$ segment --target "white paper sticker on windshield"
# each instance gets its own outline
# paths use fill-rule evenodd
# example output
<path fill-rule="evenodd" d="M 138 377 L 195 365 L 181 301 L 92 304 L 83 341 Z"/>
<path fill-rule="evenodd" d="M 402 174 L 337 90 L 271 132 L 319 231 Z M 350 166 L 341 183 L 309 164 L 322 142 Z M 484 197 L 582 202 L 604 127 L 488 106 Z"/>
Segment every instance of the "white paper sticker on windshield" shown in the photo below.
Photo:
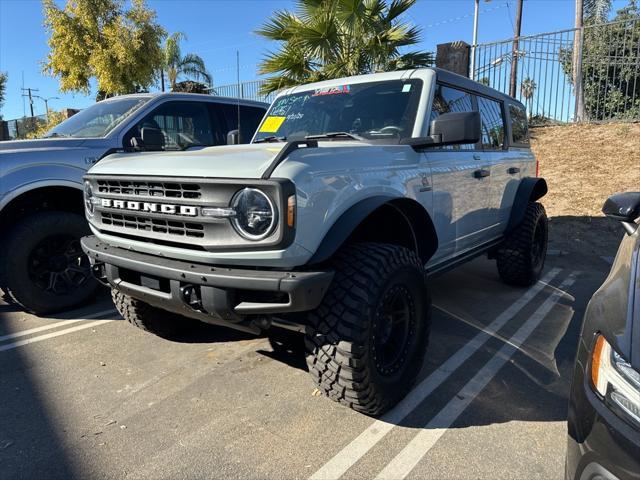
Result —
<path fill-rule="evenodd" d="M 412 84 L 404 84 L 402 90 L 403 93 L 410 92 Z"/>

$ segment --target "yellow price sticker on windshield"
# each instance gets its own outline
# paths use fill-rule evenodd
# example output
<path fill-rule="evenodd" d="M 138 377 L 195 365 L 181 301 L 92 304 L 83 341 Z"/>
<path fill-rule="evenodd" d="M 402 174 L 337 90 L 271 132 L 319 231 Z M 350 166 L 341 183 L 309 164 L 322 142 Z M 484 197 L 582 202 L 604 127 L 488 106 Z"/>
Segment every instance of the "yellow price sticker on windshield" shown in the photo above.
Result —
<path fill-rule="evenodd" d="M 259 130 L 259 132 L 268 133 L 276 133 L 279 129 L 287 117 L 282 116 L 268 116 L 264 121 Z"/>

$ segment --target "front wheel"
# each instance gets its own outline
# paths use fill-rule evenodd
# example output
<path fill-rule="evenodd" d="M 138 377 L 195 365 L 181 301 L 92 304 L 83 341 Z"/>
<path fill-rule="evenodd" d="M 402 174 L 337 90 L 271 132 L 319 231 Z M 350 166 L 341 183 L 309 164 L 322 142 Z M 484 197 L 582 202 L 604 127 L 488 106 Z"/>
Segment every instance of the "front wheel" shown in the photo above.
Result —
<path fill-rule="evenodd" d="M 423 266 L 416 254 L 405 248 L 388 244 L 364 243 L 346 247 L 336 254 L 333 263 L 336 273 L 322 304 L 311 314 L 306 336 L 307 364 L 319 390 L 334 400 L 366 414 L 377 416 L 391 408 L 409 392 L 422 366 L 428 340 L 430 321 L 430 303 Z"/>
<path fill-rule="evenodd" d="M 136 327 L 142 330 L 156 335 L 162 338 L 171 340 L 191 329 L 196 323 L 196 321 L 186 317 L 154 307 L 140 300 L 136 299 L 117 290 L 112 288 L 111 292 L 114 305 L 123 318 Z"/>
<path fill-rule="evenodd" d="M 507 284 L 518 286 L 529 286 L 537 282 L 541 275 L 546 257 L 548 238 L 548 221 L 543 204 L 530 202 L 527 207 L 523 221 L 513 231 L 509 233 L 497 252 L 496 258 L 498 271 L 501 278 Z"/>
<path fill-rule="evenodd" d="M 11 228 L 2 246 L 0 262 L 2 289 L 9 299 L 13 300 L 27 310 L 37 314 L 45 314 L 70 308 L 85 302 L 94 292 L 98 284 L 92 279 L 89 261 L 80 246 L 80 238 L 90 233 L 86 219 L 80 215 L 61 211 L 38 212 L 27 217 Z"/>

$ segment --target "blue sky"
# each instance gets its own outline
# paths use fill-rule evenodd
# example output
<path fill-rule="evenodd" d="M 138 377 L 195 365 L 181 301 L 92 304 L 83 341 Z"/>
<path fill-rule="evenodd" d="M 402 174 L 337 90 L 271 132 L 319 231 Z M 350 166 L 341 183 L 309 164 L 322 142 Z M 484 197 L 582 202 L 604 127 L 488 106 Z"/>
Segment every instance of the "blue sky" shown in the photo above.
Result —
<path fill-rule="evenodd" d="M 214 78 L 214 85 L 234 84 L 236 75 L 236 50 L 240 51 L 241 81 L 258 79 L 257 65 L 268 50 L 276 48 L 277 44 L 264 41 L 253 33 L 275 10 L 292 7 L 293 1 L 279 0 L 147 0 L 150 7 L 156 10 L 159 22 L 169 32 L 181 31 L 188 36 L 182 46 L 184 53 L 191 52 L 202 56 Z M 40 89 L 38 94 L 44 97 L 61 97 L 50 102 L 50 108 L 83 108 L 94 102 L 95 92 L 89 97 L 79 94 L 60 94 L 57 80 L 41 74 L 41 63 L 48 53 L 47 36 L 43 26 L 42 6 L 40 0 L 0 0 L 0 71 L 6 71 L 9 75 L 5 104 L 1 112 L 5 119 L 21 117 L 30 108 L 21 96 L 22 78 L 24 74 L 24 86 Z M 472 41 L 473 0 L 419 0 L 406 19 L 423 28 L 423 38 L 418 48 L 434 52 L 437 44 L 457 40 Z M 574 20 L 574 0 L 525 0 L 522 29 L 524 35 L 571 28 Z M 481 0 L 479 43 L 509 38 L 513 36 L 513 20 L 515 13 L 515 0 Z M 36 98 L 34 106 L 36 114 L 44 112 L 44 103 Z M 614 10 L 626 5 L 628 0 L 614 0 Z"/>

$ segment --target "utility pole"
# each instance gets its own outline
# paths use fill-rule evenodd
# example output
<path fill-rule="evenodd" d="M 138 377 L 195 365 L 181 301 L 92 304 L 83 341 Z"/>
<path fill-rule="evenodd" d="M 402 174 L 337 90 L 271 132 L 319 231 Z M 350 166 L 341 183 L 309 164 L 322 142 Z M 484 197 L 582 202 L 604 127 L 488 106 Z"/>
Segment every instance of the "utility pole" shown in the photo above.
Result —
<path fill-rule="evenodd" d="M 22 92 L 26 91 L 29 93 L 27 94 L 22 94 L 23 98 L 25 96 L 29 98 L 30 110 L 31 117 L 34 117 L 33 98 L 32 92 L 36 92 L 40 91 L 38 89 L 26 88 L 22 88 Z"/>
<path fill-rule="evenodd" d="M 518 0 L 517 2 L 516 21 L 511 62 L 511 69 L 510 88 L 509 92 L 510 96 L 515 97 L 517 88 L 517 73 L 519 49 L 519 39 L 521 32 L 523 0 Z"/>
<path fill-rule="evenodd" d="M 479 4 L 480 0 L 475 0 L 474 20 L 473 35 L 471 54 L 471 76 L 470 74 L 472 80 L 476 80 L 475 67 L 475 63 L 477 40 L 478 33 L 479 11 Z"/>
<path fill-rule="evenodd" d="M 575 96 L 575 104 L 574 121 L 579 122 L 584 119 L 584 95 L 582 77 L 582 67 L 583 45 L 584 36 L 583 19 L 583 4 L 584 0 L 575 0 L 575 28 L 574 35 L 573 58 L 572 64 L 573 68 L 573 81 Z"/>

